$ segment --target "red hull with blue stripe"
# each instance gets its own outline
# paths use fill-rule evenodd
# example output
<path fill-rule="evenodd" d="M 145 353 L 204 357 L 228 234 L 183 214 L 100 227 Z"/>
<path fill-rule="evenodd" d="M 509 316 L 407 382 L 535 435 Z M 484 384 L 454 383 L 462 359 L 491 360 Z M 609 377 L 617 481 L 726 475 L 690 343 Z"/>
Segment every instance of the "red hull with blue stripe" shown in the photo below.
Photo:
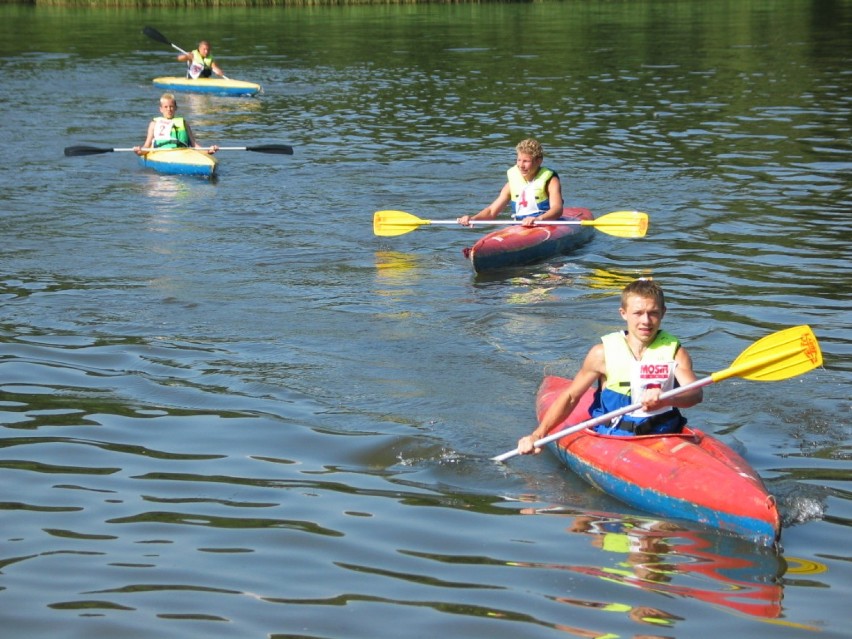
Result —
<path fill-rule="evenodd" d="M 682 434 L 620 437 L 601 435 L 586 429 L 566 436 L 547 445 L 562 462 L 582 478 L 611 496 L 633 507 L 656 515 L 693 521 L 741 535 L 763 545 L 773 545 L 780 537 L 780 519 L 775 500 L 768 492 L 757 472 L 739 455 L 720 441 L 695 428 L 685 427 Z M 570 380 L 549 376 L 543 380 L 537 395 L 536 410 L 540 419 L 561 391 L 570 384 Z M 594 391 L 589 389 L 567 420 L 554 428 L 553 432 L 588 419 Z"/>
<path fill-rule="evenodd" d="M 566 225 L 547 225 L 543 223 L 532 227 L 525 227 L 521 225 L 506 226 L 481 238 L 471 247 L 464 249 L 464 254 L 471 262 L 475 271 L 481 273 L 537 263 L 559 255 L 565 254 L 588 242 L 594 232 L 594 227 L 576 224 Z M 592 220 L 593 216 L 590 210 L 583 208 L 565 208 L 561 219 L 577 221 Z"/>

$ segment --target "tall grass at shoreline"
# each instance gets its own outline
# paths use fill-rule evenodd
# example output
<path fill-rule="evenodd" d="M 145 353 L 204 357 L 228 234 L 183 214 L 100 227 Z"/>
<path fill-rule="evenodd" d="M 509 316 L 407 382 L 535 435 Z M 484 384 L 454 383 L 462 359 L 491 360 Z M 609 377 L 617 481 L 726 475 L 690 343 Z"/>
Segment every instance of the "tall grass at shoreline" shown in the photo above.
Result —
<path fill-rule="evenodd" d="M 532 3 L 536 0 L 0 0 L 0 4 L 12 4 L 42 6 L 104 8 L 127 7 L 143 8 L 150 7 L 178 8 L 187 7 L 264 7 L 287 6 L 333 6 L 415 4 L 476 4 L 499 3 Z"/>

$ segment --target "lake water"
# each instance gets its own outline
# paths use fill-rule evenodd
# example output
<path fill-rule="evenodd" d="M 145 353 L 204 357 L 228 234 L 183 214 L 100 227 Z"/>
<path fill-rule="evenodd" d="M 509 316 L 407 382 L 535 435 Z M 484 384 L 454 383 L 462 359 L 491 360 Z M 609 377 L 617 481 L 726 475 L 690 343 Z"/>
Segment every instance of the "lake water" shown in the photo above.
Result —
<path fill-rule="evenodd" d="M 848 637 L 852 522 L 849 334 L 852 185 L 852 2 L 761 0 L 713 3 L 660 1 L 256 9 L 60 9 L 0 5 L 3 138 L 0 159 L 2 247 L 0 349 L 0 621 L 3 637 L 241 638 L 510 637 Z M 626 282 L 645 274 L 661 281 L 670 302 L 664 326 L 687 342 L 700 377 L 725 368 L 757 338 L 789 326 L 810 324 L 823 347 L 825 366 L 795 379 L 765 384 L 733 378 L 710 387 L 689 419 L 742 452 L 778 498 L 784 523 L 780 553 L 690 523 L 655 520 L 610 499 L 565 471 L 550 454 L 498 464 L 488 461 L 534 427 L 534 395 L 544 373 L 571 375 L 598 336 L 619 326 L 617 293 Z M 373 211 L 394 208 L 435 220 L 475 212 L 494 199 L 514 158 L 514 144 L 528 135 L 543 141 L 548 165 L 561 172 L 567 202 L 597 213 L 638 208 L 651 216 L 646 239 L 623 239 L 596 232 L 593 241 L 566 257 L 498 276 L 476 277 L 460 252 L 485 231 L 438 226 L 387 239 L 372 235 Z M 141 143 L 160 96 L 151 78 L 184 73 L 174 50 L 140 33 L 152 25 L 183 49 L 206 37 L 227 75 L 265 87 L 255 99 L 179 94 L 179 109 L 204 145 L 293 144 L 293 157 L 222 150 L 219 180 L 163 176 L 141 169 L 130 152 L 64 158 L 65 146 L 129 147 Z"/>

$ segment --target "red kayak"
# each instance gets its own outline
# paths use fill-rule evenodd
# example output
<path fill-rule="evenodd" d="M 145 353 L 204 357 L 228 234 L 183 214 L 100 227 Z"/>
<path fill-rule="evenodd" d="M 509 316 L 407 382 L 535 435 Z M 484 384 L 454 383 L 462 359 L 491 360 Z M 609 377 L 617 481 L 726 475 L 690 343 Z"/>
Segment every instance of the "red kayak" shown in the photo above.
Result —
<path fill-rule="evenodd" d="M 585 480 L 613 497 L 638 509 L 657 515 L 694 521 L 744 536 L 764 545 L 773 545 L 780 537 L 780 518 L 774 497 L 770 495 L 758 474 L 742 457 L 720 441 L 694 428 L 684 427 L 684 432 L 675 435 L 617 436 L 600 435 L 587 428 L 546 444 L 564 464 Z M 547 375 L 540 386 L 536 401 L 537 416 L 541 419 L 558 394 L 570 384 L 570 380 Z M 588 420 L 594 391 L 589 389 L 567 420 L 555 427 L 551 433 Z"/>
<path fill-rule="evenodd" d="M 463 250 L 464 254 L 471 262 L 476 273 L 480 273 L 536 263 L 560 255 L 565 254 L 588 242 L 594 232 L 593 227 L 576 224 L 549 225 L 542 223 L 532 227 L 526 227 L 519 225 L 508 226 L 492 232 L 479 239 L 474 245 Z M 589 221 L 594 219 L 591 211 L 585 208 L 564 208 L 561 221 Z"/>

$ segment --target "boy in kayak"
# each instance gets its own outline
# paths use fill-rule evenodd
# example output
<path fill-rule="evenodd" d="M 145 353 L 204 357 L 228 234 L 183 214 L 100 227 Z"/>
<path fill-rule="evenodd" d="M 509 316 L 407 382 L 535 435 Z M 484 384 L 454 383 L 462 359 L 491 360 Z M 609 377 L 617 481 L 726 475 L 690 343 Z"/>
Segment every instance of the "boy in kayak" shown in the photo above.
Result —
<path fill-rule="evenodd" d="M 523 226 L 533 226 L 536 221 L 559 219 L 563 213 L 563 201 L 559 176 L 555 171 L 541 166 L 544 158 L 542 145 L 534 139 L 525 139 L 516 145 L 516 164 L 507 171 L 507 181 L 496 198 L 490 205 L 474 215 L 467 215 L 457 218 L 458 223 L 464 226 L 470 226 L 470 220 L 486 220 L 495 219 L 511 201 L 513 218 L 522 221 Z"/>
<path fill-rule="evenodd" d="M 224 73 L 214 60 L 211 54 L 211 48 L 208 41 L 203 40 L 198 43 L 198 47 L 191 52 L 178 55 L 177 60 L 187 62 L 187 77 L 192 79 L 203 78 L 209 78 L 214 73 L 222 78 L 227 79 Z"/>
<path fill-rule="evenodd" d="M 174 95 L 170 93 L 164 93 L 159 100 L 159 109 L 162 115 L 153 119 L 148 127 L 146 140 L 142 146 L 133 147 L 134 152 L 138 155 L 143 155 L 148 152 L 142 149 L 164 149 L 188 147 L 198 149 L 202 149 L 195 139 L 189 124 L 181 117 L 176 117 L 177 104 Z M 207 148 L 207 154 L 214 154 L 219 148 L 217 144 Z"/>
<path fill-rule="evenodd" d="M 621 293 L 620 313 L 627 326 L 626 330 L 604 335 L 601 342 L 590 349 L 580 370 L 570 385 L 552 404 L 535 430 L 517 443 L 520 454 L 537 453 L 542 449 L 534 447 L 534 442 L 546 436 L 551 429 L 568 417 L 584 393 L 596 383 L 597 388 L 591 410 L 591 417 L 603 415 L 640 401 L 643 408 L 618 418 L 615 422 L 596 426 L 597 432 L 624 436 L 680 432 L 686 421 L 678 409 L 692 407 L 703 400 L 703 390 L 699 388 L 662 400 L 659 396 L 677 385 L 684 386 L 696 380 L 689 354 L 676 338 L 659 328 L 666 310 L 662 288 L 650 279 L 639 279 L 626 286 Z"/>

